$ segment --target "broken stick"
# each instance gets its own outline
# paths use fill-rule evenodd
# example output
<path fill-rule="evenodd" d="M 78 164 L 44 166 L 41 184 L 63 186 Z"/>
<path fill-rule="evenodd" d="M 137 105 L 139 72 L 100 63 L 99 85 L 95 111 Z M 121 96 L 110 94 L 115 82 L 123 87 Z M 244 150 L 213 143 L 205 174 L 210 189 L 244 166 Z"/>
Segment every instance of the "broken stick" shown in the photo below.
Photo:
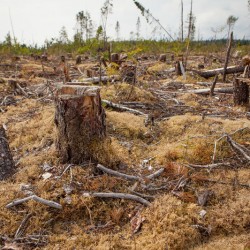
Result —
<path fill-rule="evenodd" d="M 31 195 L 31 196 L 23 198 L 24 199 L 18 199 L 6 205 L 6 208 L 10 208 L 17 205 L 21 204 L 27 201 L 32 199 L 33 200 L 48 206 L 59 209 L 62 209 L 62 205 L 53 201 L 47 200 L 42 198 L 35 195 Z"/>
<path fill-rule="evenodd" d="M 84 194 L 83 192 L 83 196 L 87 197 L 91 197 L 108 198 L 114 198 L 123 199 L 132 200 L 142 204 L 146 206 L 149 206 L 150 204 L 150 202 L 144 199 L 143 198 L 136 195 L 134 195 L 123 193 L 98 193 L 94 192 L 94 193 L 89 192 L 85 192 Z"/>

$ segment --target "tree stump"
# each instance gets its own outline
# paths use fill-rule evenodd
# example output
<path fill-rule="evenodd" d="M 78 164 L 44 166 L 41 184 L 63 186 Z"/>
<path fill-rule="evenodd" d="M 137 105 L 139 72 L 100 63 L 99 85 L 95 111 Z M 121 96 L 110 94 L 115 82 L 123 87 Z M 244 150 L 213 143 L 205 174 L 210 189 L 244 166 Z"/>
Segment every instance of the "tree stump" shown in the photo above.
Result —
<path fill-rule="evenodd" d="M 82 60 L 82 59 L 80 55 L 79 54 L 76 58 L 76 64 L 81 64 Z"/>
<path fill-rule="evenodd" d="M 15 172 L 15 165 L 10 151 L 8 142 L 6 136 L 5 130 L 2 125 L 1 127 L 0 125 L 0 181 L 4 180 L 12 176 Z"/>
<path fill-rule="evenodd" d="M 175 71 L 177 76 L 181 76 L 182 75 L 181 70 L 180 61 L 176 61 L 175 67 Z"/>
<path fill-rule="evenodd" d="M 114 63 L 118 64 L 119 60 L 119 54 L 117 53 L 112 53 L 111 56 L 111 62 Z"/>
<path fill-rule="evenodd" d="M 249 104 L 249 88 L 250 80 L 246 78 L 236 78 L 234 81 L 234 96 L 233 94 L 234 100 L 234 104 L 237 105 L 245 105 Z"/>
<path fill-rule="evenodd" d="M 162 62 L 166 62 L 167 58 L 167 55 L 165 54 L 161 54 L 159 57 L 159 61 Z"/>
<path fill-rule="evenodd" d="M 93 159 L 92 154 L 95 149 L 95 145 L 99 145 L 106 136 L 105 112 L 101 105 L 100 91 L 100 87 L 84 86 L 80 86 L 72 85 L 68 86 L 64 85 L 59 87 L 56 96 L 56 103 L 55 122 L 57 129 L 57 138 L 56 145 L 61 162 L 64 163 L 70 162 L 71 163 L 79 164 L 87 160 Z"/>

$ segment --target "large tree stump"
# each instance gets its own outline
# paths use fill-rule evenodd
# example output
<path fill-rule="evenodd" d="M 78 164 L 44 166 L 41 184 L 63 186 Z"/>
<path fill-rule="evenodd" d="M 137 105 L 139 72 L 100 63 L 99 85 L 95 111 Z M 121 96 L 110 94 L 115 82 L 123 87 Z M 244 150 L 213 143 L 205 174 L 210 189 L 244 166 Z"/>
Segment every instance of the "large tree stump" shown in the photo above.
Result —
<path fill-rule="evenodd" d="M 0 125 L 0 181 L 3 180 L 4 180 L 12 176 L 15 172 L 15 165 L 10 151 L 8 142 L 6 136 L 5 130 L 2 125 L 1 127 Z"/>
<path fill-rule="evenodd" d="M 234 104 L 237 105 L 245 105 L 249 104 L 249 88 L 250 80 L 246 78 L 236 78 L 234 81 Z"/>
<path fill-rule="evenodd" d="M 100 87 L 84 86 L 79 86 L 73 85 L 67 86 L 65 85 L 58 88 L 56 99 L 56 105 L 55 122 L 57 129 L 57 140 L 56 144 L 60 159 L 62 163 L 68 162 L 77 164 L 93 158 L 93 151 L 95 147 L 100 144 L 106 135 L 105 112 L 101 105 L 100 91 Z"/>

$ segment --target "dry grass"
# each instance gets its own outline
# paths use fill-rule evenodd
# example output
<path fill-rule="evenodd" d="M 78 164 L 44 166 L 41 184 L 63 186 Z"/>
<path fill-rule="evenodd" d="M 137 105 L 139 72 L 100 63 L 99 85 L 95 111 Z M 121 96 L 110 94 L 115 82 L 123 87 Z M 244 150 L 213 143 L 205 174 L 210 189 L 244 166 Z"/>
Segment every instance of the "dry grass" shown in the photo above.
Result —
<path fill-rule="evenodd" d="M 111 101 L 117 102 L 128 101 L 150 102 L 151 102 L 155 100 L 155 99 L 151 93 L 146 91 L 147 90 L 142 89 L 126 83 L 117 83 L 119 84 L 114 84 L 106 86 L 103 87 L 101 91 L 101 96 L 103 99 L 107 99 Z"/>
<path fill-rule="evenodd" d="M 164 191 L 148 193 L 157 197 L 150 207 L 142 209 L 142 215 L 145 219 L 139 232 L 132 236 L 129 220 L 142 207 L 134 202 L 125 200 L 88 198 L 82 196 L 82 191 L 126 192 L 134 183 L 99 173 L 91 164 L 87 166 L 74 166 L 61 176 L 67 165 L 59 164 L 54 143 L 55 136 L 54 125 L 54 108 L 52 104 L 44 105 L 32 99 L 23 99 L 15 106 L 7 106 L 7 112 L 0 114 L 1 123 L 7 124 L 7 134 L 14 157 L 18 163 L 18 171 L 10 180 L 0 183 L 0 234 L 13 237 L 26 213 L 33 213 L 24 235 L 44 233 L 49 235 L 49 243 L 42 249 L 114 249 L 139 250 L 191 249 L 243 249 L 249 241 L 250 209 L 249 190 L 232 184 L 236 176 L 240 183 L 249 184 L 250 174 L 248 168 L 215 170 L 210 173 L 206 171 L 191 171 L 180 163 L 210 164 L 213 151 L 214 141 L 226 132 L 230 133 L 240 128 L 250 126 L 250 121 L 246 119 L 234 120 L 196 116 L 189 114 L 172 117 L 168 120 L 157 122 L 151 129 L 144 126 L 144 117 L 107 110 L 108 139 L 102 144 L 94 145 L 93 154 L 96 160 L 106 166 L 129 174 L 138 175 L 147 171 L 140 166 L 141 161 L 150 157 L 155 157 L 150 164 L 156 169 L 161 165 L 165 167 L 165 172 L 156 182 L 160 180 L 171 181 L 182 176 L 189 179 L 188 186 L 189 190 L 180 190 L 180 199 Z M 154 102 L 154 98 L 149 92 L 135 87 L 131 90 L 131 85 L 121 84 L 103 86 L 102 97 L 116 102 L 127 101 Z M 24 197 L 28 195 L 24 188 L 27 184 L 35 193 L 43 198 L 59 202 L 63 205 L 63 209 L 59 211 L 31 201 L 11 209 L 5 209 L 6 204 L 15 199 Z M 206 207 L 197 206 L 196 193 L 209 189 L 214 192 Z M 224 161 L 226 157 L 234 155 L 225 141 L 218 143 L 217 161 Z M 249 146 L 250 132 L 245 132 L 234 134 L 233 138 L 242 145 Z M 198 107 L 200 99 L 195 95 L 183 94 L 181 100 L 187 104 Z M 211 236 L 205 236 L 192 226 L 197 224 L 212 228 Z M 52 168 L 50 178 L 45 181 L 42 176 L 44 170 L 40 167 L 47 162 Z M 229 183 L 225 184 L 206 182 L 206 178 Z M 28 65 L 27 70 L 41 70 L 40 66 Z M 202 219 L 198 213 L 204 208 L 207 215 Z M 155 66 L 156 70 L 163 70 L 166 65 L 160 64 Z M 71 187 L 71 192 L 67 191 L 67 187 Z M 139 183 L 138 187 L 145 192 Z"/>

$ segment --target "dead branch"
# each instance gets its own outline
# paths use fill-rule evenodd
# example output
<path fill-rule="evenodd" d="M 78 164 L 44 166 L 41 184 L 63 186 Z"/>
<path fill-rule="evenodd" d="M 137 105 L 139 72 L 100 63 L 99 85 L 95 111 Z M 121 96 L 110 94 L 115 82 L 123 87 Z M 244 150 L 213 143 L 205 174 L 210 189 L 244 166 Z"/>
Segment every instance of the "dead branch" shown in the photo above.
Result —
<path fill-rule="evenodd" d="M 135 176 L 131 175 L 129 175 L 107 168 L 100 164 L 99 164 L 95 167 L 106 173 L 111 175 L 125 179 L 131 181 L 143 181 L 144 178 L 150 180 L 158 177 L 164 172 L 164 168 L 162 168 L 151 174 L 144 177 Z"/>
<path fill-rule="evenodd" d="M 31 218 L 32 214 L 32 213 L 28 214 L 27 214 L 22 221 L 15 234 L 14 238 L 17 239 L 15 238 L 20 238 L 24 233 L 25 230 L 27 226 L 28 220 Z"/>
<path fill-rule="evenodd" d="M 218 139 L 216 140 L 214 146 L 214 150 L 212 159 L 212 163 L 216 162 L 215 161 L 216 155 L 217 146 L 218 142 L 222 140 L 224 137 L 225 139 L 227 135 L 224 135 L 222 136 Z M 249 130 L 250 131 L 249 127 L 243 127 L 245 128 L 241 128 L 237 130 L 230 134 L 230 136 L 232 136 L 239 132 L 241 132 L 245 130 Z M 246 150 L 248 150 L 247 148 Z"/>
<path fill-rule="evenodd" d="M 149 179 L 153 179 L 158 177 L 163 173 L 165 169 L 163 168 L 160 169 L 153 173 L 145 177 L 145 178 Z"/>
<path fill-rule="evenodd" d="M 48 206 L 59 209 L 62 209 L 62 205 L 53 201 L 47 200 L 35 195 L 33 195 L 33 200 Z"/>
<path fill-rule="evenodd" d="M 218 80 L 218 73 L 215 77 L 210 90 L 210 95 L 213 96 L 214 95 L 214 91 L 216 84 Z"/>
<path fill-rule="evenodd" d="M 134 195 L 123 193 L 99 193 L 93 192 L 95 193 L 87 192 L 86 192 L 82 194 L 84 195 L 82 196 L 87 197 L 91 197 L 106 198 L 124 199 L 131 200 L 138 202 L 146 206 L 149 206 L 150 204 L 150 202 L 141 197 Z"/>
<path fill-rule="evenodd" d="M 107 168 L 100 164 L 99 164 L 95 167 L 97 168 L 104 172 L 114 176 L 118 177 L 131 181 L 141 181 L 142 179 L 141 177 L 129 175 L 115 171 L 111 169 Z"/>
<path fill-rule="evenodd" d="M 250 156 L 245 152 L 249 150 L 247 149 L 246 148 L 239 144 L 234 141 L 233 140 L 229 135 L 225 136 L 227 137 L 227 140 L 231 147 L 237 154 L 241 154 L 247 161 L 250 161 Z"/>
<path fill-rule="evenodd" d="M 7 207 L 5 208 L 10 208 L 17 205 L 21 204 L 27 201 L 32 199 L 33 200 L 46 205 L 54 208 L 61 209 L 62 209 L 62 205 L 60 205 L 60 204 L 53 201 L 47 200 L 42 198 L 35 195 L 31 195 L 31 196 L 23 198 L 24 199 L 20 199 L 13 201 L 5 206 Z"/>
<path fill-rule="evenodd" d="M 136 115 L 141 115 L 146 116 L 146 114 L 140 111 L 133 109 L 127 107 L 119 104 L 117 104 L 107 100 L 102 100 L 102 103 L 106 104 L 107 107 L 112 107 L 110 108 L 116 109 L 122 111 L 126 111 Z"/>
<path fill-rule="evenodd" d="M 211 170 L 215 168 L 219 168 L 223 166 L 230 166 L 232 165 L 228 162 L 226 163 L 218 163 L 214 164 L 202 165 L 189 164 L 190 167 L 197 169 L 207 169 Z"/>
<path fill-rule="evenodd" d="M 20 199 L 13 201 L 5 206 L 7 207 L 5 208 L 10 208 L 17 205 L 21 204 L 27 201 L 32 199 L 33 198 L 33 194 L 32 196 L 26 197 L 22 199 Z"/>
<path fill-rule="evenodd" d="M 155 197 L 151 195 L 147 195 L 142 193 L 137 192 L 129 188 L 127 189 L 133 194 L 141 197 L 147 199 L 155 199 Z"/>
<path fill-rule="evenodd" d="M 232 183 L 221 181 L 210 179 L 203 179 L 203 181 L 208 182 L 219 184 L 226 185 L 232 185 Z M 250 184 L 237 183 L 237 185 L 242 187 L 249 188 L 250 188 Z"/>

